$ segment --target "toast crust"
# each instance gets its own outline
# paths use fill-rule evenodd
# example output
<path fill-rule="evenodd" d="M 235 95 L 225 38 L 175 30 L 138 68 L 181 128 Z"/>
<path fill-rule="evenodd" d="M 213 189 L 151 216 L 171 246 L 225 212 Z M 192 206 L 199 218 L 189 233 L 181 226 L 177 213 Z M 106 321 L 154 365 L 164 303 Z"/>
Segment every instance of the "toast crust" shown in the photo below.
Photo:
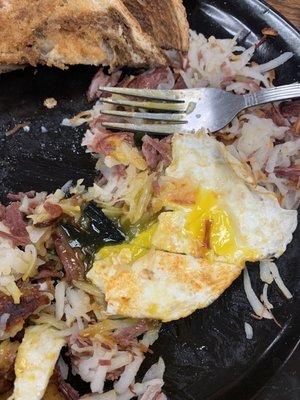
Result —
<path fill-rule="evenodd" d="M 183 52 L 187 52 L 189 47 L 189 27 L 185 8 L 183 5 L 182 0 L 124 0 L 122 1 L 139 22 L 144 32 L 148 32 L 151 36 L 155 38 L 161 48 L 168 49 L 175 49 Z"/>
<path fill-rule="evenodd" d="M 31 64 L 35 66 L 39 63 L 65 68 L 66 65 L 79 64 L 109 65 L 113 68 L 125 66 L 143 66 L 166 65 L 166 58 L 156 42 L 148 34 L 144 32 L 137 21 L 120 0 L 0 0 L 0 34 L 5 40 L 0 40 L 0 65 L 10 64 L 15 65 Z"/>

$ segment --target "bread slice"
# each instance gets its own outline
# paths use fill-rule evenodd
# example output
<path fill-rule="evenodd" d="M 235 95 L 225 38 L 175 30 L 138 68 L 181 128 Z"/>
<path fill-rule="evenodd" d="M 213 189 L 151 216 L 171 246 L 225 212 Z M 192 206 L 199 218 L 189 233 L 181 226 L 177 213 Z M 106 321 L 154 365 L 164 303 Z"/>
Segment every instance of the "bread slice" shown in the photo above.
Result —
<path fill-rule="evenodd" d="M 131 13 L 134 15 L 139 22 L 143 30 L 155 38 L 161 48 L 166 49 L 175 49 L 184 52 L 188 52 L 189 42 L 189 27 L 185 8 L 183 5 L 182 0 L 122 0 Z"/>
<path fill-rule="evenodd" d="M 64 68 L 68 65 L 76 64 L 109 65 L 112 69 L 125 66 L 157 66 L 166 64 L 166 57 L 154 39 L 142 30 L 141 26 L 124 5 L 121 0 L 6 0 L 1 4 L 0 13 L 0 65 L 2 70 L 8 65 L 13 66 L 30 64 L 35 66 L 39 63 Z"/>

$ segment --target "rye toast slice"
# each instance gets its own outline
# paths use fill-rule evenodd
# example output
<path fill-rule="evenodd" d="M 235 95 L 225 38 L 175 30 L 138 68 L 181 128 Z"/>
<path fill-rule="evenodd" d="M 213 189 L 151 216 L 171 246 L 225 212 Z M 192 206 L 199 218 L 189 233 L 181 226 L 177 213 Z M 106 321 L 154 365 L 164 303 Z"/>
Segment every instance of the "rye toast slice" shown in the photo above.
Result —
<path fill-rule="evenodd" d="M 0 0 L 0 35 L 2 39 L 0 43 L 0 69 L 16 68 L 16 66 L 28 64 L 32 65 L 43 64 L 65 68 L 69 65 L 77 64 L 106 65 L 113 69 L 125 66 L 139 67 L 165 65 L 167 60 L 163 52 L 152 37 L 144 32 L 135 18 L 120 0 Z"/>

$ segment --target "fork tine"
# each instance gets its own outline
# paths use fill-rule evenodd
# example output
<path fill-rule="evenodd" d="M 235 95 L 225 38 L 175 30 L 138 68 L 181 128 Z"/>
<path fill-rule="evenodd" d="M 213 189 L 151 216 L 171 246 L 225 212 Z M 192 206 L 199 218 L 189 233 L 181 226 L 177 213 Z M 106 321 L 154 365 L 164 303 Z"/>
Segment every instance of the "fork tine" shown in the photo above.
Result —
<path fill-rule="evenodd" d="M 156 110 L 161 110 L 177 112 L 184 111 L 188 108 L 188 104 L 184 103 L 166 103 L 150 102 L 136 101 L 121 99 L 105 98 L 101 98 L 101 102 L 106 103 L 112 104 L 118 106 L 127 106 L 135 108 L 140 108 Z"/>
<path fill-rule="evenodd" d="M 109 129 L 121 131 L 137 132 L 157 134 L 161 134 L 164 135 L 178 133 L 182 132 L 182 124 L 143 124 L 140 125 L 125 123 L 102 122 L 102 126 Z"/>
<path fill-rule="evenodd" d="M 183 103 L 186 101 L 179 98 L 179 91 L 176 95 L 176 91 L 161 90 L 141 89 L 124 88 L 112 87 L 100 87 L 99 90 L 107 93 L 123 95 L 138 97 L 149 99 L 165 101 L 177 103 Z"/>
<path fill-rule="evenodd" d="M 135 112 L 131 112 L 115 110 L 100 110 L 101 114 L 116 116 L 121 117 L 136 118 L 150 120 L 163 121 L 179 123 L 187 123 L 186 114 L 172 113 L 155 113 Z"/>

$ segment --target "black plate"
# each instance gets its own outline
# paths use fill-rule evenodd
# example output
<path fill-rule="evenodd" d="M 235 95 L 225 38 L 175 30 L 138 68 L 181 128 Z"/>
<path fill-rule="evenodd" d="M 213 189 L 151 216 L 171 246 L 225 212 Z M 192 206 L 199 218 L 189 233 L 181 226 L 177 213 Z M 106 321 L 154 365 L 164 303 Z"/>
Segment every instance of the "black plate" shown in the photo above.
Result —
<path fill-rule="evenodd" d="M 299 258 L 300 231 L 298 228 L 293 241 L 278 262 L 283 278 L 294 296 L 289 302 L 283 299 L 274 286 L 269 296 L 276 307 L 274 313 L 282 325 L 281 329 L 271 321 L 255 321 L 250 317 L 251 310 L 244 293 L 241 279 L 237 280 L 218 301 L 208 308 L 197 312 L 188 318 L 164 325 L 159 339 L 154 347 L 155 352 L 144 364 L 148 364 L 162 355 L 167 364 L 165 388 L 170 400 L 201 400 L 252 399 L 295 400 L 300 398 L 299 367 L 291 361 L 281 373 L 281 367 L 292 353 L 300 337 L 300 322 L 298 312 L 300 305 Z M 85 178 L 90 183 L 94 177 L 94 161 L 79 147 L 84 127 L 76 130 L 60 126 L 63 117 L 70 116 L 89 107 L 85 97 L 85 92 L 96 69 L 89 67 L 75 67 L 65 71 L 45 68 L 29 69 L 0 76 L 0 194 L 3 202 L 8 191 L 25 191 L 31 189 L 52 191 L 70 179 Z M 243 28 L 240 42 L 248 46 L 259 41 L 261 29 L 269 25 L 278 30 L 280 36 L 263 44 L 256 53 L 256 61 L 263 62 L 287 50 L 294 52 L 295 56 L 277 71 L 277 84 L 289 83 L 300 79 L 299 33 L 261 1 L 206 1 L 186 0 L 186 4 L 191 27 L 204 34 L 219 37 L 230 37 Z M 30 132 L 21 132 L 7 139 L 3 133 L 18 122 L 31 121 Z M 258 293 L 263 286 L 258 278 L 258 267 L 253 264 L 249 270 Z M 59 105 L 50 111 L 43 106 L 43 99 L 54 96 Z M 254 338 L 250 341 L 245 338 L 244 321 L 250 322 L 254 329 Z M 267 383 L 277 372 L 278 378 L 271 384 Z M 42 133 L 41 126 L 47 127 L 48 133 Z M 293 376 L 286 375 L 290 372 Z"/>

